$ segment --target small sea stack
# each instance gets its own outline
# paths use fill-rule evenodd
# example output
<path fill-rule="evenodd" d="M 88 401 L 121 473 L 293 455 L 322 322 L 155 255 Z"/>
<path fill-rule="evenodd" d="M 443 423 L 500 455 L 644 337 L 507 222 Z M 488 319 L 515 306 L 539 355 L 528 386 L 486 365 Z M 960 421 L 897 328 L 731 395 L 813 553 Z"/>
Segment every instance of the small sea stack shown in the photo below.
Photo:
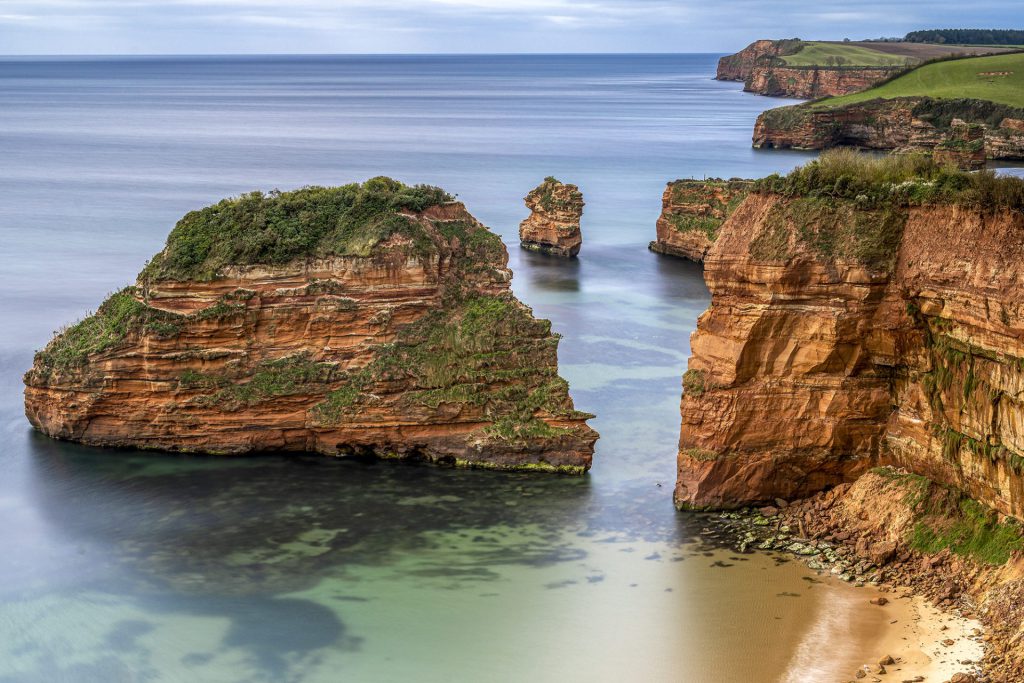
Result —
<path fill-rule="evenodd" d="M 580 251 L 582 240 L 580 225 L 584 205 L 583 196 L 576 185 L 563 183 L 550 175 L 523 199 L 532 214 L 520 224 L 520 240 L 523 248 L 568 258 L 575 257 Z"/>

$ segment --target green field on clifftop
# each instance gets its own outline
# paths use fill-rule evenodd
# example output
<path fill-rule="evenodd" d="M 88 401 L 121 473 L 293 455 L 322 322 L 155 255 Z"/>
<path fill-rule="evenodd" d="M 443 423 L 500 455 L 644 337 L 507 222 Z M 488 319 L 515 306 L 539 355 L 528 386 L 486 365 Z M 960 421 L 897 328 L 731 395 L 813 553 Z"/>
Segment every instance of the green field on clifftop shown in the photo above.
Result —
<path fill-rule="evenodd" d="M 1024 107 L 1024 53 L 1009 54 L 945 61 L 924 65 L 880 86 L 849 95 L 823 100 L 814 107 L 835 107 L 862 102 L 878 98 L 890 99 L 900 97 L 926 96 L 939 99 L 954 99 L 967 98 L 991 101 L 1016 107 Z"/>
<path fill-rule="evenodd" d="M 869 67 L 892 66 L 902 66 L 908 63 L 912 64 L 918 61 L 901 55 L 888 54 L 862 46 L 841 43 L 821 42 L 814 41 L 804 43 L 804 47 L 794 54 L 787 55 L 782 58 L 787 66 L 865 66 Z"/>

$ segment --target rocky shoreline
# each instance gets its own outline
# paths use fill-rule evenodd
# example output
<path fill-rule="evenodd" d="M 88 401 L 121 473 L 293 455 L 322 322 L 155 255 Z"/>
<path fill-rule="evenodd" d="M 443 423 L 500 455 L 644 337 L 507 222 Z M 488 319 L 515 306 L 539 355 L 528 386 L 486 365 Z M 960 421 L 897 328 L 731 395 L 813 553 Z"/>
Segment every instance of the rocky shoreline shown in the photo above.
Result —
<path fill-rule="evenodd" d="M 984 631 L 975 629 L 968 638 L 985 648 L 981 660 L 961 660 L 954 662 L 959 672 L 950 679 L 955 683 L 1018 683 L 1024 679 L 1015 659 L 1008 659 L 1007 652 L 1017 647 L 1013 628 L 998 604 L 988 605 L 971 587 L 981 574 L 992 572 L 946 550 L 938 553 L 921 553 L 899 543 L 851 531 L 841 520 L 844 505 L 864 490 L 878 488 L 883 475 L 869 474 L 853 485 L 843 485 L 833 490 L 790 502 L 779 498 L 771 505 L 707 514 L 726 541 L 738 552 L 759 551 L 781 553 L 802 563 L 820 576 L 828 575 L 857 587 L 871 586 L 894 596 L 870 599 L 872 604 L 883 607 L 896 596 L 920 595 L 942 612 L 958 618 L 979 619 L 985 626 Z M 851 679 L 917 681 L 925 678 L 899 678 L 893 665 L 901 661 L 901 652 L 880 654 L 878 664 L 863 672 L 851 672 Z M 958 644 L 942 626 L 935 650 L 943 653 Z M 869 496 L 883 510 L 884 502 Z"/>

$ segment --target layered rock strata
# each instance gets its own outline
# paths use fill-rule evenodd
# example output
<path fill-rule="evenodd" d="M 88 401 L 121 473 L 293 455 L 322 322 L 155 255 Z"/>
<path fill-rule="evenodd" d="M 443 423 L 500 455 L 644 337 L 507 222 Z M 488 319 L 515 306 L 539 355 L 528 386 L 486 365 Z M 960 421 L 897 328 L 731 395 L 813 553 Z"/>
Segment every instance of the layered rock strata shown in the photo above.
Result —
<path fill-rule="evenodd" d="M 253 193 L 188 214 L 172 231 L 165 248 L 143 270 L 136 285 L 112 295 L 93 315 L 59 333 L 37 356 L 25 379 L 25 411 L 32 425 L 49 436 L 90 444 L 205 453 L 241 453 L 270 450 L 417 459 L 473 466 L 582 472 L 589 467 L 597 434 L 585 424 L 590 415 L 576 411 L 557 369 L 557 336 L 510 293 L 506 250 L 497 237 L 442 191 L 378 178 L 364 184 L 264 195 Z"/>
<path fill-rule="evenodd" d="M 806 99 L 818 99 L 826 97 L 835 97 L 863 91 L 904 71 L 906 67 L 838 67 L 816 66 L 790 66 L 774 63 L 756 65 L 745 82 L 744 90 L 762 95 Z"/>
<path fill-rule="evenodd" d="M 656 224 L 656 240 L 649 244 L 650 251 L 684 258 L 701 263 L 715 241 L 720 227 L 745 197 L 751 186 L 750 181 L 735 179 L 728 180 L 708 179 L 704 180 L 678 180 L 668 183 L 662 198 L 662 210 Z"/>
<path fill-rule="evenodd" d="M 737 53 L 723 57 L 719 61 L 716 74 L 716 80 L 744 81 L 744 91 L 763 95 L 811 99 L 844 95 L 864 90 L 904 70 L 903 66 L 882 67 L 820 66 L 791 66 L 786 64 L 783 58 L 799 51 L 803 45 L 801 41 L 794 39 L 780 40 L 758 40 Z"/>
<path fill-rule="evenodd" d="M 940 157 L 970 168 L 975 167 L 979 158 L 998 160 L 1024 160 L 1024 110 L 979 100 L 941 100 L 916 98 L 876 99 L 861 103 L 832 107 L 800 105 L 769 110 L 758 116 L 753 135 L 753 147 L 761 148 L 825 149 L 844 146 L 866 149 L 903 152 L 922 151 L 929 152 L 938 151 Z M 970 140 L 963 139 L 965 128 L 975 130 Z M 956 151 L 954 155 L 946 154 L 950 150 Z"/>
<path fill-rule="evenodd" d="M 563 183 L 552 177 L 548 177 L 523 199 L 532 213 L 520 225 L 519 231 L 522 247 L 528 249 L 563 257 L 575 257 L 580 250 L 582 243 L 580 224 L 584 205 L 583 196 L 576 185 Z"/>
<path fill-rule="evenodd" d="M 718 63 L 716 73 L 716 80 L 733 81 L 746 81 L 751 75 L 756 65 L 767 59 L 775 58 L 785 54 L 792 54 L 800 47 L 800 39 L 770 40 L 765 38 L 754 42 L 738 52 L 721 58 Z"/>
<path fill-rule="evenodd" d="M 872 189 L 848 188 L 849 179 L 838 178 L 834 186 L 807 194 L 760 189 L 750 194 L 725 223 L 705 259 L 705 277 L 712 294 L 712 305 L 699 319 L 684 387 L 676 501 L 681 508 L 727 507 L 780 498 L 801 497 L 855 478 L 879 463 L 897 465 L 963 492 L 1000 513 L 1024 518 L 1024 313 L 1019 302 L 1024 301 L 1024 218 L 1015 181 L 975 179 L 978 183 L 978 204 L 918 200 L 935 182 L 909 180 Z M 814 183 L 816 170 L 812 168 L 796 185 Z"/>

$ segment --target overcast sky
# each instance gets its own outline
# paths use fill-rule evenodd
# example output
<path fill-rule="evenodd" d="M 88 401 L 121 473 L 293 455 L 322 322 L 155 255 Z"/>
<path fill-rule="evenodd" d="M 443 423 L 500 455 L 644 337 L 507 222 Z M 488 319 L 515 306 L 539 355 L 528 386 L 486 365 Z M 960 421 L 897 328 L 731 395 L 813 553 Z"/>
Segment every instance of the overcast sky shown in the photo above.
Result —
<path fill-rule="evenodd" d="M 315 53 L 473 52 L 732 52 L 758 37 L 792 37 L 832 39 L 901 35 L 916 28 L 966 27 L 981 28 L 1024 28 L 1024 0 L 716 0 L 71 0 L 0 0 L 0 54 Z"/>

